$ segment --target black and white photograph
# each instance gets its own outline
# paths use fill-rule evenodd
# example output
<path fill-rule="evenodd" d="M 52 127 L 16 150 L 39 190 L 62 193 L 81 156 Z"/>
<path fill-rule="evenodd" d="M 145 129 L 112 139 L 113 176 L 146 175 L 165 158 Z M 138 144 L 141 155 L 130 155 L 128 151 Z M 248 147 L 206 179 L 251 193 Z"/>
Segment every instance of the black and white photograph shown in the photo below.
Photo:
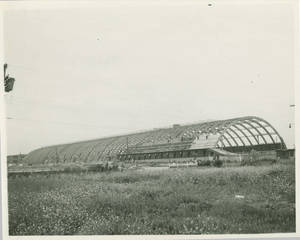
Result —
<path fill-rule="evenodd" d="M 124 0 L 102 1 L 96 2 L 5 1 L 0 3 L 1 19 L 0 27 L 2 76 L 1 87 L 1 159 L 2 223 L 3 239 L 43 238 L 80 236 L 88 239 L 118 236 L 127 238 L 156 239 L 174 239 L 220 238 L 233 236 L 252 237 L 299 237 L 296 225 L 296 110 L 296 57 L 298 49 L 298 1 L 289 0 L 285 1 Z"/>

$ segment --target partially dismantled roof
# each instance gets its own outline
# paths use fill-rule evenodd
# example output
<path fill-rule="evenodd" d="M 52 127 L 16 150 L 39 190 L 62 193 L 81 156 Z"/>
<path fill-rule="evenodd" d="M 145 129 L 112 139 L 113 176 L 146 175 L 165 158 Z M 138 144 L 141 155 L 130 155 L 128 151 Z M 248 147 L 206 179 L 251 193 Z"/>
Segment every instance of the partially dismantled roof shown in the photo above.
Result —
<path fill-rule="evenodd" d="M 131 148 L 141 149 L 146 147 L 153 150 L 150 151 L 158 151 L 159 147 L 165 151 L 170 150 L 178 150 L 187 148 L 194 149 L 200 149 L 209 148 L 216 149 L 221 148 L 250 147 L 258 145 L 279 144 L 281 149 L 286 149 L 286 146 L 282 138 L 273 126 L 263 119 L 255 116 L 244 117 L 215 121 L 210 121 L 187 125 L 177 125 L 174 127 L 159 129 L 124 135 L 103 138 L 87 141 L 44 147 L 33 151 L 28 154 L 24 160 L 25 162 L 36 163 L 84 162 L 93 162 L 102 160 L 109 156 L 113 156 L 124 153 Z"/>

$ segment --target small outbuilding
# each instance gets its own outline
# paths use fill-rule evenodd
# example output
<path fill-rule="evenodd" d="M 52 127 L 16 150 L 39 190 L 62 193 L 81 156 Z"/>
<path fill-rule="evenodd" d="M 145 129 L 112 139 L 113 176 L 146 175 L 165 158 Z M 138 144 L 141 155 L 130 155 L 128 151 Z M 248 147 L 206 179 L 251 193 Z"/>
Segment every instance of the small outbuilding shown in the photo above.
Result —
<path fill-rule="evenodd" d="M 277 157 L 277 158 L 282 159 L 291 159 L 295 158 L 295 149 L 280 149 L 276 151 Z"/>

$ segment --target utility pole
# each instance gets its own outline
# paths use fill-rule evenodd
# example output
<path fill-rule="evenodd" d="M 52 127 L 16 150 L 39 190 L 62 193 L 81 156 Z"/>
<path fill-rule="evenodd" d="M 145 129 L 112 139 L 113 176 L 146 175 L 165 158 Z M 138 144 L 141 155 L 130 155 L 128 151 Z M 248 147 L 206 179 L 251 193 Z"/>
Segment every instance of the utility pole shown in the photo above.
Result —
<path fill-rule="evenodd" d="M 292 122 L 289 123 L 289 126 L 290 130 L 292 128 L 292 124 L 296 124 Z M 295 108 L 295 104 L 290 104 L 289 107 L 291 108 Z M 295 147 L 295 142 L 294 144 L 294 149 Z"/>
<path fill-rule="evenodd" d="M 60 162 L 60 158 L 58 153 L 58 149 L 57 146 L 55 150 L 56 156 L 55 155 L 56 161 L 56 163 L 59 163 Z"/>
<path fill-rule="evenodd" d="M 290 104 L 289 107 L 294 108 L 295 106 L 295 104 Z M 290 122 L 289 124 L 289 128 L 292 128 L 292 124 L 294 124 Z"/>

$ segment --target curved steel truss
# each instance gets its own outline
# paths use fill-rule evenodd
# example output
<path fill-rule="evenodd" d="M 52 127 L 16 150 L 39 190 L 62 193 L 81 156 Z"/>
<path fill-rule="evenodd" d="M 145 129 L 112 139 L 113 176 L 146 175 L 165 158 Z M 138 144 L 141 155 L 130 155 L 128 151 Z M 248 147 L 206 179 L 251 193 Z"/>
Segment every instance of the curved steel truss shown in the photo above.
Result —
<path fill-rule="evenodd" d="M 252 146 L 266 144 L 279 144 L 282 149 L 286 149 L 286 145 L 283 139 L 273 126 L 265 120 L 261 118 L 253 116 L 246 117 L 233 119 L 222 121 L 220 121 L 218 127 L 222 129 L 220 136 L 216 144 L 216 147 L 225 147 L 248 146 Z"/>
<path fill-rule="evenodd" d="M 207 139 L 209 140 L 204 144 L 207 148 L 207 142 L 213 147 L 226 148 L 239 148 L 247 150 L 254 148 L 264 149 L 264 146 L 269 146 L 273 149 L 287 149 L 283 139 L 272 125 L 263 119 L 255 116 L 244 117 L 217 121 L 210 121 L 187 125 L 178 125 L 174 127 L 139 132 L 126 135 L 109 137 L 87 141 L 74 143 L 51 146 L 35 150 L 28 154 L 26 158 L 32 162 L 41 163 L 53 162 L 96 161 L 122 153 L 126 153 L 129 147 L 146 146 L 154 148 L 160 144 L 184 143 L 187 141 L 192 141 L 198 139 L 204 143 Z M 215 135 L 211 139 L 209 135 Z"/>
<path fill-rule="evenodd" d="M 219 137 L 214 147 L 250 147 L 259 145 L 263 145 L 274 144 L 278 146 L 282 149 L 286 149 L 285 143 L 283 139 L 273 126 L 265 120 L 261 118 L 253 116 L 244 117 L 217 121 L 207 122 L 199 124 L 191 125 L 184 129 L 180 136 L 187 136 L 191 138 L 197 138 L 201 135 L 219 134 Z"/>

